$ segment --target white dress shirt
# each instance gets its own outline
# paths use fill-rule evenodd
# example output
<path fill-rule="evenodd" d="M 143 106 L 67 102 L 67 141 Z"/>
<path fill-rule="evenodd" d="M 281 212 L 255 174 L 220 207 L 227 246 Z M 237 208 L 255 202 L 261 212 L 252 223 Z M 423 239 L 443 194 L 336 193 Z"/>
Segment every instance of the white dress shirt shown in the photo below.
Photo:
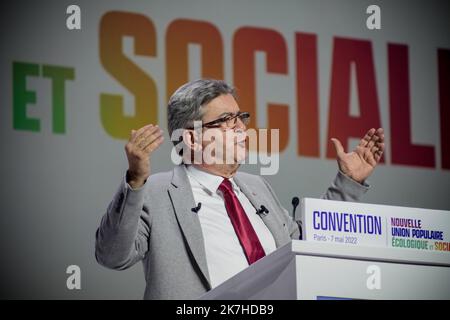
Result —
<path fill-rule="evenodd" d="M 191 165 L 185 166 L 193 193 L 194 199 L 197 204 L 201 201 L 201 208 L 198 213 L 199 218 L 204 240 L 208 270 L 212 287 L 215 287 L 249 266 L 244 252 L 226 210 L 224 200 L 222 194 L 218 189 L 223 180 L 223 177 L 211 174 L 204 171 Z M 256 214 L 256 210 L 231 177 L 230 181 L 233 187 L 234 191 L 246 213 L 258 237 L 266 255 L 277 249 L 273 236 L 261 218 Z"/>

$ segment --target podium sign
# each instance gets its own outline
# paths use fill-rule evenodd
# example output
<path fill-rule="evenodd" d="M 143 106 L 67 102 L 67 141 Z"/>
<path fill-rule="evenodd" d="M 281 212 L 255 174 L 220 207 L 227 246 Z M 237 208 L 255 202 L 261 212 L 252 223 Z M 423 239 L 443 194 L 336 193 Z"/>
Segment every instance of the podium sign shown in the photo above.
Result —
<path fill-rule="evenodd" d="M 450 255 L 437 251 L 400 250 L 392 248 L 355 246 L 295 240 L 260 260 L 217 287 L 203 295 L 200 299 L 290 299 L 294 300 L 315 299 L 450 299 Z"/>
<path fill-rule="evenodd" d="M 376 299 L 450 299 L 450 212 L 446 211 L 346 202 L 304 198 L 301 207 L 304 241 L 295 240 L 266 256 L 204 295 L 200 299 Z"/>
<path fill-rule="evenodd" d="M 303 198 L 301 206 L 301 217 L 303 225 L 303 239 L 308 241 L 326 243 L 336 243 L 357 246 L 372 246 L 444 252 L 450 255 L 450 211 L 437 210 L 359 203 L 308 198 Z"/>

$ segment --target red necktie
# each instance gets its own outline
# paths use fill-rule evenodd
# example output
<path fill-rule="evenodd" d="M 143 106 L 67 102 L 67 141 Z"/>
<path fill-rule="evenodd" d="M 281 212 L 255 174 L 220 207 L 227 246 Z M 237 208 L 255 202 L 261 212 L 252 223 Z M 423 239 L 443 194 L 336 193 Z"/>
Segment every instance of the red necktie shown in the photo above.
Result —
<path fill-rule="evenodd" d="M 248 263 L 252 264 L 266 255 L 256 233 L 251 224 L 247 215 L 233 190 L 231 183 L 228 179 L 224 179 L 218 189 L 223 193 L 226 209 L 232 224 L 247 258 Z"/>

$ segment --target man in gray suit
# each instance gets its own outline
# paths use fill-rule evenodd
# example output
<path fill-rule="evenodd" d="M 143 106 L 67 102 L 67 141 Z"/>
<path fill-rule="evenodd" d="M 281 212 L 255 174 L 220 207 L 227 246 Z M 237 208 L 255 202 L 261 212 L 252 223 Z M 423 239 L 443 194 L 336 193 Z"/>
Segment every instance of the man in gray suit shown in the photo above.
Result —
<path fill-rule="evenodd" d="M 143 262 L 146 282 L 145 299 L 195 299 L 288 242 L 299 237 L 299 228 L 283 207 L 267 181 L 260 176 L 237 172 L 247 152 L 246 133 L 250 115 L 240 110 L 235 98 L 235 90 L 223 81 L 213 80 L 198 80 L 183 85 L 172 96 L 168 105 L 168 127 L 170 136 L 178 130 L 182 149 L 183 163 L 164 173 L 150 174 L 151 154 L 163 143 L 163 131 L 156 125 L 150 124 L 132 132 L 125 149 L 129 165 L 121 183 L 101 222 L 96 234 L 96 260 L 107 268 L 125 270 L 139 261 Z M 338 172 L 333 182 L 324 195 L 324 199 L 356 201 L 367 191 L 368 186 L 365 181 L 378 163 L 384 150 L 384 129 L 370 129 L 353 152 L 346 153 L 338 139 L 332 139 L 337 152 Z M 206 161 L 204 152 L 212 143 L 221 146 L 211 153 L 215 161 Z M 202 154 L 200 161 L 192 163 L 193 154 Z M 213 133 L 214 139 L 200 139 L 207 134 Z M 194 129 L 194 121 L 202 121 L 201 127 Z M 231 162 L 226 155 L 232 154 Z"/>

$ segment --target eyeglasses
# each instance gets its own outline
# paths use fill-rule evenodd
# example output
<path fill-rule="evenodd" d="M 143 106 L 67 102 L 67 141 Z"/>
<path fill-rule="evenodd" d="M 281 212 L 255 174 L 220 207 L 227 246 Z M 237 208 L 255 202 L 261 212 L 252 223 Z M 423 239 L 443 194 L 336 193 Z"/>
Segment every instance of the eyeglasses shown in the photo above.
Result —
<path fill-rule="evenodd" d="M 231 113 L 224 116 L 220 118 L 203 124 L 201 128 L 217 128 L 222 127 L 222 124 L 225 124 L 227 128 L 231 128 L 235 127 L 237 123 L 237 121 L 238 117 L 245 126 L 249 125 L 250 119 L 250 113 L 246 112 L 238 112 L 236 113 Z"/>

